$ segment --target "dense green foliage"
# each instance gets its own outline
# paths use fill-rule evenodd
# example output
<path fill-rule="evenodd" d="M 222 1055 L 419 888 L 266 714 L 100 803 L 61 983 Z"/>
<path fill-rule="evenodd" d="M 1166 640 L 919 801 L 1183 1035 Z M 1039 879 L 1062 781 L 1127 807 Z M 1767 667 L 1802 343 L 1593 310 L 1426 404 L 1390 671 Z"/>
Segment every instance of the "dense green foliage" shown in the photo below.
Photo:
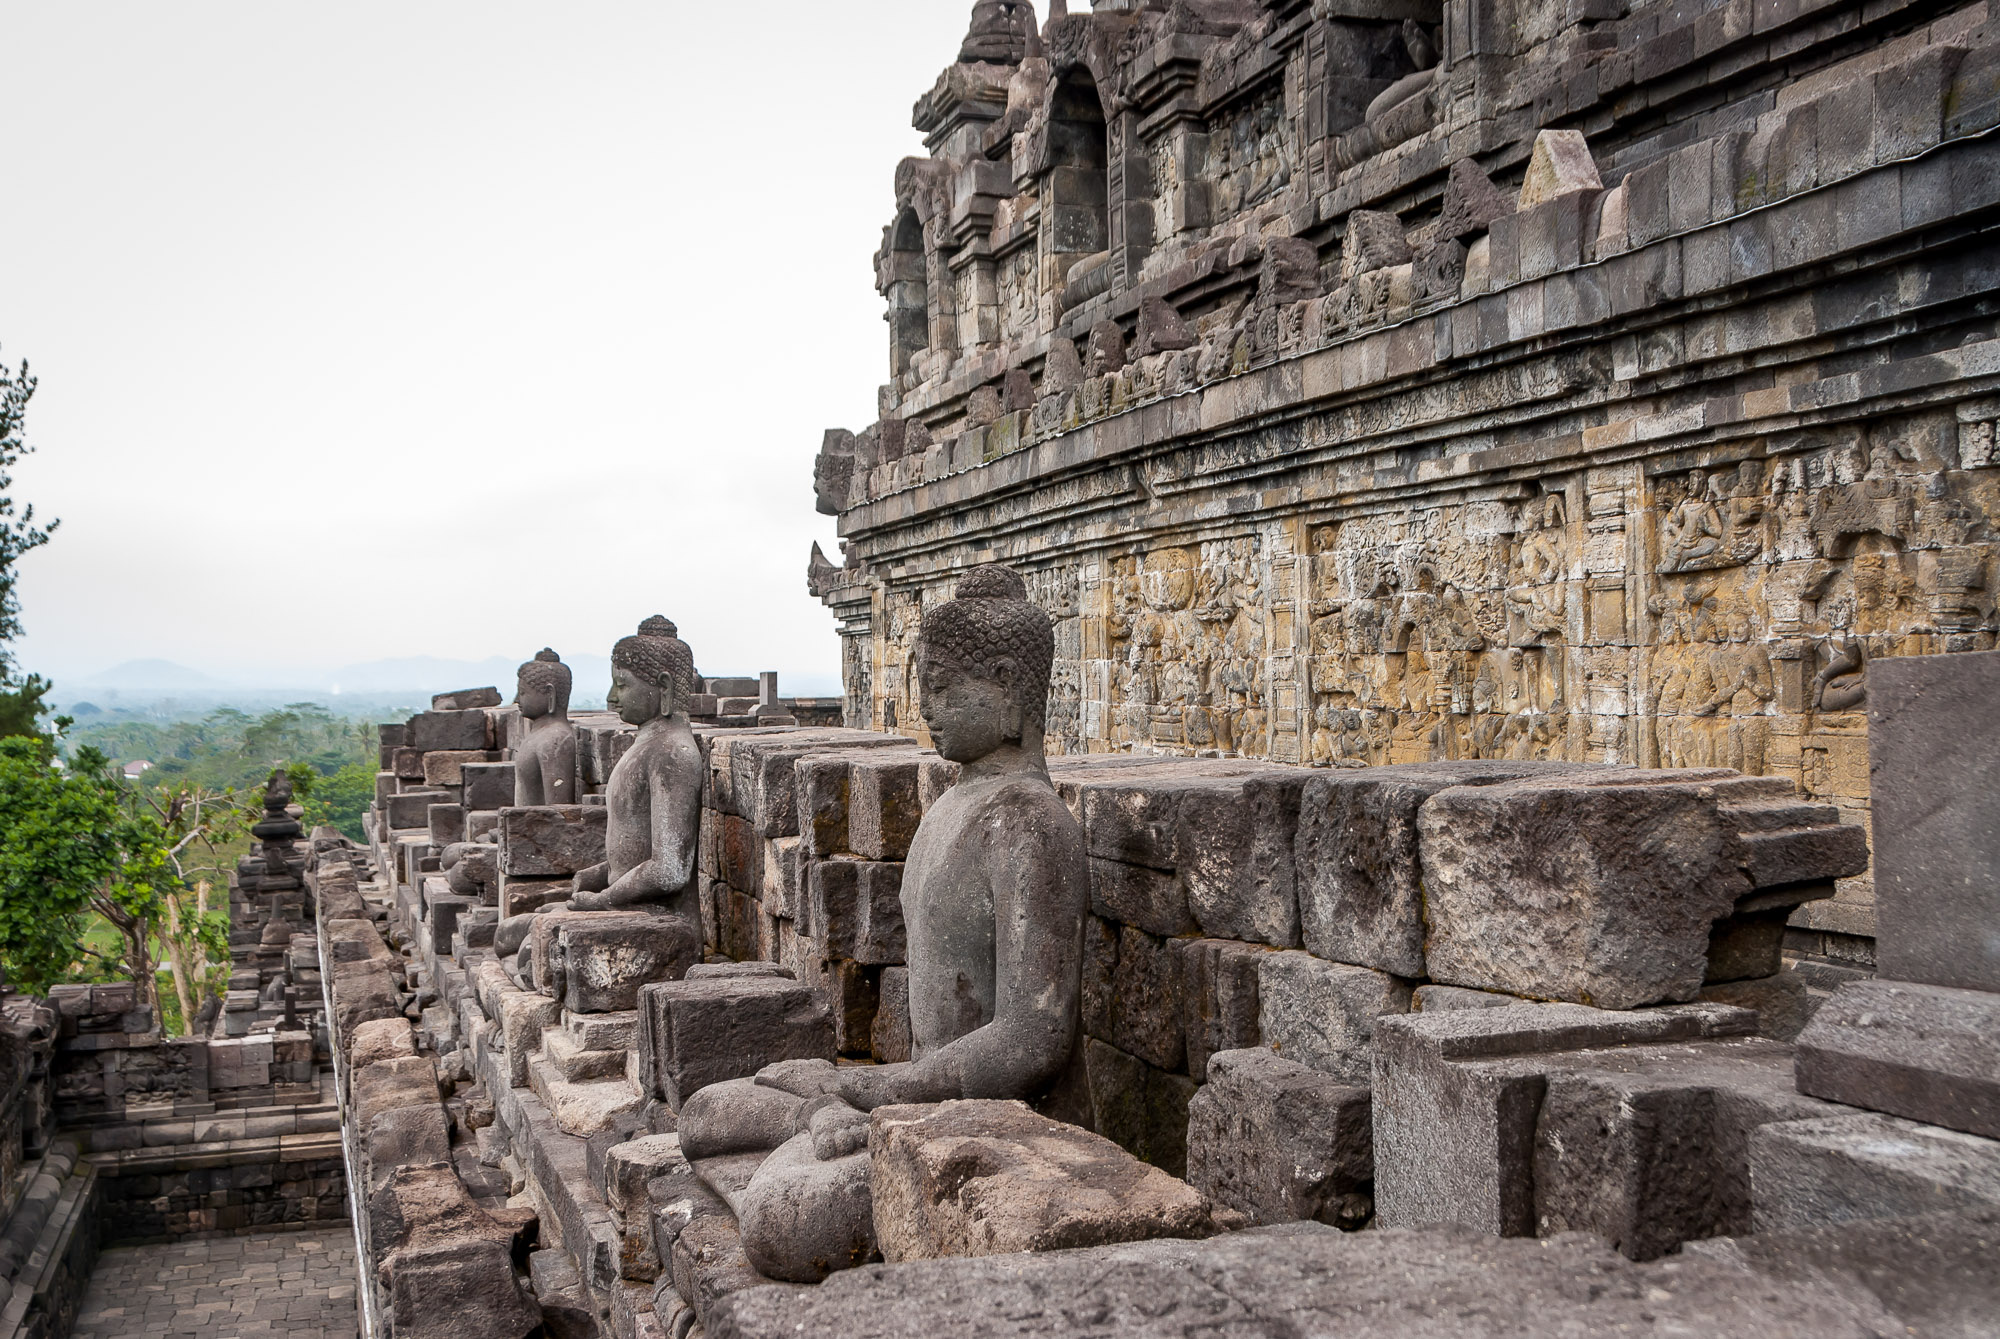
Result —
<path fill-rule="evenodd" d="M 306 826 L 331 825 L 358 843 L 367 840 L 361 817 L 375 800 L 376 776 L 377 768 L 372 760 L 347 764 L 329 775 L 311 782 L 303 802 Z"/>
<path fill-rule="evenodd" d="M 103 755 L 87 747 L 75 749 L 65 764 L 45 737 L 0 738 L 0 919 L 0 961 L 10 982 L 36 994 L 64 979 L 105 979 L 111 969 L 140 984 L 142 1001 L 155 1001 L 155 962 L 163 959 L 175 969 L 178 984 L 192 1001 L 214 985 L 211 963 L 228 956 L 226 877 L 220 854 L 253 818 L 253 808 L 237 796 L 185 786 L 142 791 L 123 782 Z M 116 933 L 116 957 L 100 945 L 105 925 Z"/>
<path fill-rule="evenodd" d="M 198 719 L 163 721 L 127 712 L 97 712 L 72 728 L 67 737 L 72 745 L 93 747 L 119 763 L 146 759 L 154 765 L 138 779 L 141 787 L 156 788 L 190 784 L 216 789 L 260 787 L 273 768 L 305 765 L 324 778 L 351 764 L 368 767 L 371 792 L 377 752 L 375 729 L 368 723 L 336 715 L 316 703 L 301 703 L 253 716 L 232 708 L 219 708 Z"/>
<path fill-rule="evenodd" d="M 123 817 L 114 785 L 101 775 L 68 773 L 55 767 L 51 748 L 45 739 L 0 738 L 0 830 L 7 834 L 0 846 L 0 959 L 10 983 L 36 994 L 66 977 L 80 954 L 94 893 L 119 871 Z"/>

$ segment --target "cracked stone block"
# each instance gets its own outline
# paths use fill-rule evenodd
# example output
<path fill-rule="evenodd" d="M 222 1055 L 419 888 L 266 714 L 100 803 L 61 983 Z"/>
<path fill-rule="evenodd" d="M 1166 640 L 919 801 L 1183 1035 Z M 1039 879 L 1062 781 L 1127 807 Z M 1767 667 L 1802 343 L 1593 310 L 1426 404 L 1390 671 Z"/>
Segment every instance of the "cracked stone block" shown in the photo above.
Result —
<path fill-rule="evenodd" d="M 1304 783 L 1295 838 L 1299 911 L 1305 947 L 1319 957 L 1413 977 L 1425 976 L 1423 894 L 1417 823 L 1419 810 L 1430 797 L 1455 786 L 1479 786 L 1539 775 L 1562 775 L 1582 770 L 1578 764 L 1528 762 L 1451 761 L 1384 766 L 1316 774 Z"/>
<path fill-rule="evenodd" d="M 1372 1214 L 1373 1155 L 1369 1089 L 1364 1085 L 1346 1083 L 1259 1048 L 1218 1052 L 1208 1059 L 1208 1081 L 1190 1101 L 1188 1112 L 1188 1182 L 1218 1204 L 1243 1213 L 1253 1225 L 1310 1219 L 1348 1228 L 1361 1227 Z"/>
<path fill-rule="evenodd" d="M 1632 1259 L 1654 1259 L 1691 1240 L 1752 1230 L 1748 1140 L 1755 1128 L 1777 1122 L 1837 1114 L 1843 1109 L 1800 1095 L 1793 1087 L 1789 1048 L 1764 1038 L 1739 1038 L 1678 1045 L 1589 1049 L 1548 1057 L 1545 1090 L 1536 1121 L 1532 1172 L 1537 1235 L 1547 1237 L 1568 1231 L 1592 1231 Z"/>
<path fill-rule="evenodd" d="M 701 957 L 701 931 L 683 917 L 644 911 L 561 912 L 537 915 L 530 936 L 536 985 L 575 1013 L 634 1010 L 640 988 L 654 982 L 678 980 Z"/>
<path fill-rule="evenodd" d="M 1176 868 L 1185 887 L 1188 906 L 1201 931 L 1211 937 L 1252 941 L 1282 947 L 1296 947 L 1301 942 L 1293 842 L 1307 777 L 1296 773 L 1264 775 L 1188 788 L 1178 806 L 1175 842 Z"/>
<path fill-rule="evenodd" d="M 1268 946 L 1216 939 L 1178 940 L 1173 946 L 1181 956 L 1183 1026 L 1188 1074 L 1198 1083 L 1207 1080 L 1207 1061 L 1213 1053 L 1261 1046 L 1258 964 L 1271 950 Z"/>
<path fill-rule="evenodd" d="M 352 1099 L 356 1122 L 366 1129 L 380 1113 L 400 1107 L 439 1103 L 436 1066 L 431 1059 L 420 1055 L 377 1060 L 364 1069 L 356 1070 L 352 1077 Z"/>
<path fill-rule="evenodd" d="M 473 708 L 458 710 L 440 710 L 418 713 L 406 722 L 406 746 L 424 753 L 435 751 L 484 751 L 492 746 L 489 716 L 483 709 Z"/>

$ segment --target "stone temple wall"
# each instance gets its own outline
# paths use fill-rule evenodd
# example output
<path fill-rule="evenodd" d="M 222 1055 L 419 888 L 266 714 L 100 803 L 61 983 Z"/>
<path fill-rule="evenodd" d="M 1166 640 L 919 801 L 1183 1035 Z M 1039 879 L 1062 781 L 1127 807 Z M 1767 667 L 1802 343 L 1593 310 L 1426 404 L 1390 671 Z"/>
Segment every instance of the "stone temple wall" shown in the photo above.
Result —
<path fill-rule="evenodd" d="M 1511 1234 L 1536 1233 L 1536 1223 L 1477 1219 L 1480 1193 L 1453 1182 L 1460 1145 L 1480 1147 L 1478 1102 L 1411 1114 L 1383 1096 L 1461 1077 L 1382 1047 L 1396 1026 L 1443 1027 L 1461 1010 L 1506 1014 L 1454 1057 L 1501 1055 L 1527 1075 L 1572 1065 L 1580 1095 L 1548 1112 L 1619 1131 L 1634 1102 L 1694 1103 L 1667 1124 L 1699 1150 L 1649 1180 L 1644 1140 L 1554 1164 L 1471 1161 L 1512 1202 L 1566 1205 L 1544 1230 L 1598 1230 L 1640 1260 L 1681 1242 L 1750 1228 L 1748 1130 L 1823 1113 L 1789 1092 L 1789 1046 L 1830 989 L 1862 975 L 1781 957 L 1785 917 L 1866 866 L 1863 833 L 1780 778 L 1513 759 L 1317 771 L 1263 761 L 1093 754 L 1050 759 L 1051 779 L 1084 831 L 1090 884 L 1080 1025 L 1069 1067 L 1036 1110 L 1079 1131 L 1093 1131 L 1256 1223 L 1413 1224 L 1447 1219 Z M 495 952 L 502 921 L 565 896 L 575 873 L 605 858 L 604 760 L 622 755 L 633 727 L 595 717 L 577 721 L 584 790 L 580 804 L 511 808 L 513 761 L 458 759 L 439 710 L 384 728 L 383 796 L 368 818 L 372 851 L 321 850 L 308 879 L 316 891 L 348 1121 L 350 1180 L 366 1194 L 363 1234 L 378 1326 L 398 1337 L 551 1330 L 678 1338 L 729 1298 L 769 1283 L 744 1256 L 732 1202 L 679 1149 L 677 1117 L 690 1094 L 781 1060 L 815 1057 L 862 1065 L 911 1058 L 902 876 L 923 813 L 956 782 L 957 766 L 899 735 L 841 728 L 692 726 L 705 763 L 697 860 L 705 959 L 682 979 L 655 978 L 611 1000 L 594 987 L 645 944 L 642 914 L 545 912 L 518 955 Z M 1668 1070 L 1625 1085 L 1637 1044 Z M 1529 1061 L 1526 1053 L 1598 1047 L 1616 1055 Z"/>
<path fill-rule="evenodd" d="M 1780 777 L 1865 822 L 1867 664 L 1882 657 L 1989 649 L 1994 643 L 2000 340 L 1995 338 L 2000 50 L 1985 4 L 1622 0 L 1190 0 L 1100 5 L 1035 26 L 1023 6 L 979 4 L 965 49 L 914 111 L 930 154 L 901 164 L 876 275 L 889 306 L 891 367 L 874 426 L 828 433 L 815 473 L 821 510 L 838 514 L 843 556 L 814 556 L 808 579 L 840 622 L 849 724 L 924 738 L 911 658 L 922 612 L 951 595 L 954 572 L 989 559 L 1020 569 L 1059 630 L 1049 750 L 1240 757 L 1336 767 L 1456 759 L 1546 759 L 1728 768 Z M 1865 958 L 1875 916 L 1866 876 L 1799 913 L 1810 948 Z"/>

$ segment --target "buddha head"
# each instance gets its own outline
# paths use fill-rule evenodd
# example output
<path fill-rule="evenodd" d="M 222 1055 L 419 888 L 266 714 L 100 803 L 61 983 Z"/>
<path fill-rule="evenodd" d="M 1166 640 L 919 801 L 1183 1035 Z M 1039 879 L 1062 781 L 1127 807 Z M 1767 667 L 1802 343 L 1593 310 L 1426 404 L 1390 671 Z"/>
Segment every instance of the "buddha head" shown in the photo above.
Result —
<path fill-rule="evenodd" d="M 635 634 L 618 641 L 611 655 L 613 683 L 606 702 L 627 724 L 640 725 L 657 717 L 670 716 L 683 709 L 694 693 L 694 671 L 691 649 L 677 638 L 675 624 L 659 614 L 643 620 Z"/>
<path fill-rule="evenodd" d="M 1054 653 L 1053 628 L 1046 613 L 1028 600 L 1022 577 L 1004 566 L 992 564 L 975 567 L 959 580 L 956 597 L 925 614 L 916 651 L 922 715 L 940 755 L 954 762 L 970 763 L 1011 742 L 1036 755 L 1041 752 Z"/>
<path fill-rule="evenodd" d="M 551 715 L 562 716 L 567 715 L 572 686 L 572 672 L 552 649 L 543 648 L 532 660 L 521 665 L 517 672 L 517 703 L 524 718 L 535 720 Z"/>

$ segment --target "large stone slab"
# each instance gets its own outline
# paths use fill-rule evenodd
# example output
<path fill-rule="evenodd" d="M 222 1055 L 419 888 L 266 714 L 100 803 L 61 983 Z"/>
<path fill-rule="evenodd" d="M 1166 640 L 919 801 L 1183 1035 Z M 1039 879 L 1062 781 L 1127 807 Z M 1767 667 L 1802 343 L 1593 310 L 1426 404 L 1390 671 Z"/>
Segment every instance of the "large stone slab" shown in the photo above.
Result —
<path fill-rule="evenodd" d="M 481 708 L 437 710 L 420 713 L 410 718 L 406 725 L 406 746 L 421 752 L 441 750 L 464 751 L 484 750 L 493 746 L 488 713 Z"/>
<path fill-rule="evenodd" d="M 1441 983 L 1618 1009 L 1696 998 L 1704 979 L 1711 927 L 1751 890 L 1739 835 L 1722 814 L 1708 773 L 1607 769 L 1594 773 L 1443 790 L 1424 803 L 1417 819 L 1429 932 L 1425 955 L 1429 976 Z"/>
<path fill-rule="evenodd" d="M 685 918 L 643 911 L 563 912 L 544 913 L 535 918 L 530 939 L 536 986 L 569 1010 L 586 1014 L 636 1009 L 640 988 L 656 982 L 678 980 L 701 956 L 701 929 Z"/>
<path fill-rule="evenodd" d="M 1752 1230 L 1752 1193 L 1747 1147 L 1753 1130 L 1776 1122 L 1842 1114 L 1848 1109 L 1800 1095 L 1793 1087 L 1789 1048 L 1764 1038 L 1719 1038 L 1702 1042 L 1593 1048 L 1550 1055 L 1545 1062 L 1545 1089 L 1536 1119 L 1532 1170 L 1536 1236 L 1548 1237 L 1567 1231 L 1591 1231 L 1632 1259 L 1655 1259 L 1687 1241 Z"/>
<path fill-rule="evenodd" d="M 607 808 L 601 805 L 556 805 L 525 807 L 505 807 L 500 810 L 499 838 L 502 875 L 530 878 L 565 877 L 604 861 Z"/>
<path fill-rule="evenodd" d="M 1943 1211 L 2000 1210 L 2000 1142 L 1871 1112 L 1766 1125 L 1753 1133 L 1748 1144 L 1756 1231 L 1819 1226 L 1857 1219 L 1892 1218 Z"/>
<path fill-rule="evenodd" d="M 1102 1136 L 1043 1117 L 1017 1101 L 970 1100 L 927 1106 L 889 1106 L 872 1112 L 869 1134 L 869 1162 L 876 1234 L 885 1260 L 896 1261 L 1056 1250 L 1159 1237 L 1203 1237 L 1221 1230 L 1209 1201 L 1185 1183 L 1137 1159 Z"/>
<path fill-rule="evenodd" d="M 1724 1006 L 1695 1005 L 1619 1013 L 1566 1004 L 1525 1005 L 1424 1013 L 1378 1020 L 1374 1039 L 1373 1102 L 1376 1212 L 1382 1226 L 1408 1228 L 1449 1222 L 1500 1235 L 1530 1235 L 1534 1230 L 1534 1140 L 1552 1052 L 1625 1045 L 1661 1044 L 1749 1034 L 1756 1026 L 1753 1012 Z"/>
<path fill-rule="evenodd" d="M 1979 1135 L 2000 1138 L 2000 993 L 1878 979 L 1844 984 L 1822 1005 L 1798 1037 L 1797 1082 L 1800 1092 Z"/>
<path fill-rule="evenodd" d="M 2000 807 L 1993 799 L 2000 787 L 2000 651 L 1876 659 L 1868 664 L 1869 782 L 1873 821 L 1878 970 L 1884 977 L 2000 992 Z"/>
<path fill-rule="evenodd" d="M 716 1082 L 753 1076 L 766 1065 L 784 1060 L 815 1059 L 832 1060 L 836 1053 L 831 1017 L 817 1003 L 809 986 L 781 975 L 704 975 L 698 968 L 685 980 L 648 986 L 640 992 L 639 1073 L 645 1092 L 677 1112 L 691 1094 Z"/>
<path fill-rule="evenodd" d="M 1315 1223 L 1247 1230 L 1206 1241 L 1153 1241 L 1034 1256 L 919 1261 L 844 1272 L 815 1289 L 748 1289 L 722 1300 L 704 1321 L 711 1339 L 797 1339 L 801 1335 L 866 1335 L 873 1339 L 935 1339 L 942 1335 L 1115 1339 L 1188 1339 L 1192 1336 L 1366 1336 L 1370 1339 L 1525 1339 L 1529 1336 L 1708 1335 L 1763 1339 L 1873 1339 L 1904 1331 L 1871 1291 L 1842 1277 L 1778 1278 L 1710 1258 L 1635 1264 L 1582 1236 L 1550 1242 L 1495 1239 L 1462 1231 L 1345 1233 Z"/>
<path fill-rule="evenodd" d="M 1325 959 L 1370 967 L 1412 978 L 1425 976 L 1423 894 L 1417 827 L 1418 812 L 1429 797 L 1457 785 L 1484 785 L 1536 775 L 1559 775 L 1585 769 L 1582 764 L 1472 760 L 1383 766 L 1315 774 L 1303 785 L 1295 841 L 1299 910 L 1305 948 Z"/>
<path fill-rule="evenodd" d="M 1188 1182 L 1221 1206 L 1243 1213 L 1255 1225 L 1308 1219 L 1350 1228 L 1362 1226 L 1372 1214 L 1373 1155 L 1369 1089 L 1345 1083 L 1260 1048 L 1217 1052 L 1208 1059 L 1208 1081 L 1188 1104 Z"/>

